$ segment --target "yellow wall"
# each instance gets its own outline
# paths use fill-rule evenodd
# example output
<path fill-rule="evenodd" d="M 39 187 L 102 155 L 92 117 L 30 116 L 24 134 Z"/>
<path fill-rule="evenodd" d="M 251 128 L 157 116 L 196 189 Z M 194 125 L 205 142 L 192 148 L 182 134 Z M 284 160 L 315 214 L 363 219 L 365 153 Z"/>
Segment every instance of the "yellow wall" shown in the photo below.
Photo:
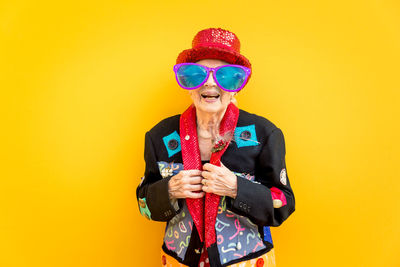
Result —
<path fill-rule="evenodd" d="M 190 103 L 186 92 L 178 87 L 173 76 L 172 67 L 178 53 L 191 45 L 192 36 L 200 29 L 217 26 L 231 30 L 242 40 L 242 51 L 252 62 L 254 72 L 249 84 L 238 96 L 239 107 L 269 118 L 283 130 L 286 140 L 288 173 L 297 201 L 296 211 L 281 227 L 272 229 L 278 266 L 400 266 L 399 248 L 400 244 L 400 183 L 398 167 L 400 146 L 398 125 L 399 121 L 400 3 L 394 0 L 348 1 L 216 1 L 79 1 L 28 1 L 11 0 L 0 2 L 0 111 L 1 116 L 0 199 L 0 266 L 68 267 L 107 266 L 158 266 L 164 224 L 146 221 L 138 211 L 134 192 L 144 171 L 143 151 L 144 133 L 162 118 L 182 112 Z"/>

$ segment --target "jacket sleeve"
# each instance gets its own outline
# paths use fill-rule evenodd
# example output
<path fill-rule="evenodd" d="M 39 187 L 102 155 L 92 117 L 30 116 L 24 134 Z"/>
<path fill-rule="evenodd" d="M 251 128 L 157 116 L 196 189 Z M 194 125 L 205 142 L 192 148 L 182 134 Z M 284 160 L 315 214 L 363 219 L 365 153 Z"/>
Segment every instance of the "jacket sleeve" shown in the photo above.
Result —
<path fill-rule="evenodd" d="M 168 183 L 171 177 L 166 178 L 162 178 L 161 174 L 160 174 L 156 156 L 156 151 L 149 132 L 147 132 L 145 136 L 145 148 L 144 157 L 146 166 L 145 169 L 145 173 L 141 183 L 137 188 L 136 193 L 139 209 L 142 215 L 149 219 L 157 221 L 167 221 L 174 217 L 177 213 L 177 211 L 170 200 L 168 190 Z"/>
<path fill-rule="evenodd" d="M 257 225 L 264 226 L 279 226 L 284 222 L 295 209 L 295 199 L 287 176 L 285 160 L 285 143 L 282 131 L 277 127 L 269 135 L 263 146 L 257 161 L 255 173 L 255 182 L 237 176 L 237 197 L 228 201 L 228 208 L 238 214 L 246 216 Z"/>

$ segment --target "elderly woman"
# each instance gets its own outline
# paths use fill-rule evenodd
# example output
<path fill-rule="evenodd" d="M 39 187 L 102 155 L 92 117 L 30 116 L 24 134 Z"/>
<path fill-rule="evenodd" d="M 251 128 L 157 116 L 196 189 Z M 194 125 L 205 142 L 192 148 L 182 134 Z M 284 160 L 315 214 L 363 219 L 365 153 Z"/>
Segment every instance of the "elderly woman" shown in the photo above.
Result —
<path fill-rule="evenodd" d="M 295 199 L 287 175 L 285 160 L 285 146 L 283 132 L 267 119 L 238 109 L 234 103 L 234 97 L 247 83 L 251 75 L 251 65 L 248 59 L 240 54 L 240 42 L 234 33 L 218 28 L 211 28 L 200 31 L 194 38 L 191 49 L 185 50 L 178 56 L 174 71 L 178 84 L 189 92 L 193 104 L 181 114 L 164 119 L 145 134 L 145 174 L 137 192 L 140 212 L 148 219 L 167 222 L 162 249 L 161 261 L 163 266 L 275 266 L 273 246 L 269 226 L 279 226 L 295 209 Z"/>

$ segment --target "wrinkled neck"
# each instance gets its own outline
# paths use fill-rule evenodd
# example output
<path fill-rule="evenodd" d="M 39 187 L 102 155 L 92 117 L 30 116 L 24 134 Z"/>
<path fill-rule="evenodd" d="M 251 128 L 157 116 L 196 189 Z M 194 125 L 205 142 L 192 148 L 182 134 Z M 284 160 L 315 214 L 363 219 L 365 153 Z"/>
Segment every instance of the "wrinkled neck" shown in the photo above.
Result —
<path fill-rule="evenodd" d="M 209 113 L 200 111 L 196 109 L 197 130 L 199 137 L 206 138 L 210 138 L 215 139 L 216 135 L 217 137 L 219 132 L 219 127 L 222 120 L 226 111 L 226 109 L 220 112 L 214 113 Z"/>

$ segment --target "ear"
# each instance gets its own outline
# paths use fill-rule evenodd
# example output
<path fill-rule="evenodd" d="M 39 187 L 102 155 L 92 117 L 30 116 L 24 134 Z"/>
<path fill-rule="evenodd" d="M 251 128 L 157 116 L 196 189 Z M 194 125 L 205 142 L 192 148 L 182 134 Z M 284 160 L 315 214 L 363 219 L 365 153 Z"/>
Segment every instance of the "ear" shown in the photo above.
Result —
<path fill-rule="evenodd" d="M 231 101 L 234 105 L 238 106 L 238 104 L 236 99 L 233 94 L 232 96 L 231 94 Z"/>

